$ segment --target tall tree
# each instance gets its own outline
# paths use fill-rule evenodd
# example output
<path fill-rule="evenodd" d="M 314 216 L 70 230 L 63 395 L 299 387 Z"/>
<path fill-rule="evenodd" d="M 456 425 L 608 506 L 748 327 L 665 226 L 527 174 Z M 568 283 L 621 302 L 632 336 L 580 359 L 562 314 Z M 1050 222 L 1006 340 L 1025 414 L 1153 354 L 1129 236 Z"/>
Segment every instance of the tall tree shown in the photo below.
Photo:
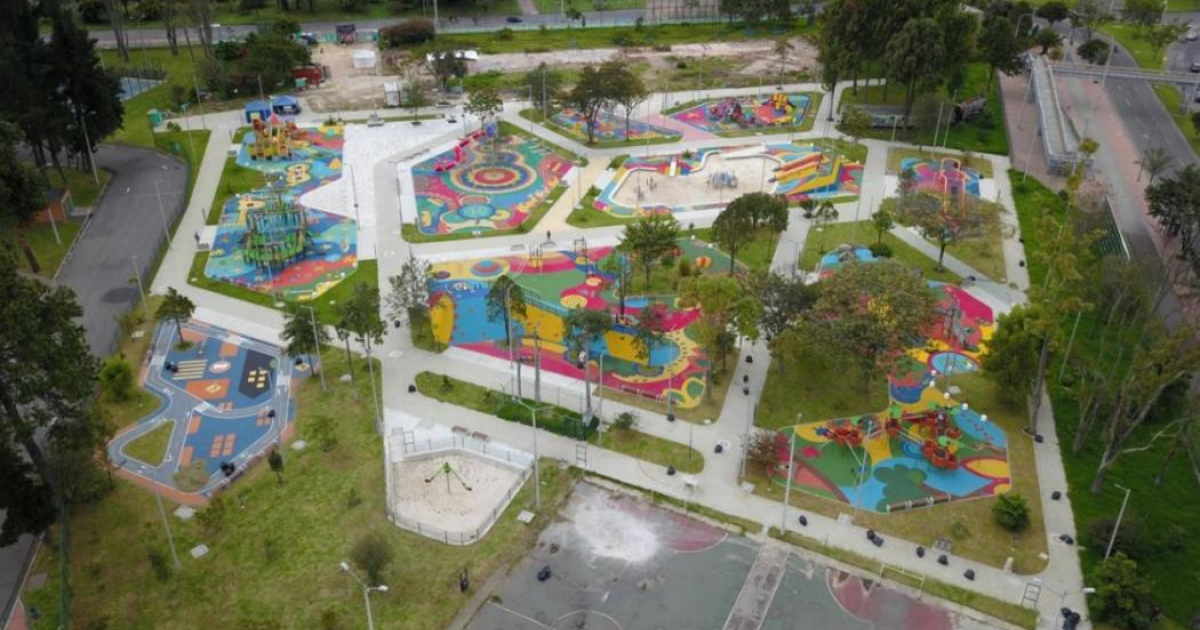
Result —
<path fill-rule="evenodd" d="M 1094 32 L 1113 19 L 1107 8 L 1112 4 L 1104 0 L 1076 0 L 1074 10 L 1072 14 L 1072 22 L 1084 27 L 1086 34 L 1085 41 L 1092 40 Z"/>
<path fill-rule="evenodd" d="M 543 61 L 535 68 L 527 72 L 525 76 L 525 85 L 530 92 L 532 99 L 531 104 L 539 111 L 546 112 L 550 107 L 551 103 L 559 101 L 565 80 L 562 73 L 559 69 L 550 67 Z"/>
<path fill-rule="evenodd" d="M 911 113 L 913 104 L 918 93 L 929 90 L 936 86 L 944 64 L 946 53 L 943 47 L 942 38 L 943 34 L 937 22 L 931 18 L 922 18 L 909 21 L 889 41 L 887 52 L 887 62 L 890 74 L 905 90 L 904 112 L 906 119 Z"/>
<path fill-rule="evenodd" d="M 570 349 L 570 358 L 580 362 L 585 373 L 585 381 L 588 380 L 593 347 L 602 340 L 612 327 L 612 318 L 607 312 L 582 308 L 576 308 L 568 311 L 563 321 L 566 340 Z M 585 423 L 590 422 L 593 414 L 590 383 L 585 383 L 585 406 L 584 419 Z M 599 379 L 604 378 L 601 372 Z"/>
<path fill-rule="evenodd" d="M 492 283 L 485 300 L 487 318 L 491 321 L 498 319 L 503 320 L 506 345 L 511 347 L 512 341 L 512 320 L 518 317 L 523 318 L 527 316 L 527 307 L 523 288 L 511 279 L 507 274 L 503 274 Z"/>
<path fill-rule="evenodd" d="M 95 42 L 79 24 L 69 10 L 56 10 L 52 22 L 52 31 L 49 52 L 56 88 L 55 93 L 70 113 L 72 124 L 64 133 L 73 153 L 86 155 L 89 165 L 94 158 L 91 149 L 85 142 L 85 135 L 93 145 L 122 126 L 124 110 L 120 97 L 121 88 L 118 80 L 103 68 L 95 48 Z"/>
<path fill-rule="evenodd" d="M 24 229 L 46 205 L 45 187 L 43 177 L 26 161 L 19 159 L 16 144 L 21 138 L 19 130 L 0 119 L 0 229 L 16 231 L 22 253 L 27 259 L 35 272 L 41 269 L 32 249 L 26 241 Z"/>
<path fill-rule="evenodd" d="M 986 90 L 990 92 L 994 76 L 998 71 L 1010 76 L 1020 72 L 1024 66 L 1021 57 L 1026 47 L 1022 44 L 1023 37 L 1017 34 L 1012 23 L 1006 17 L 990 15 L 985 18 L 979 44 L 980 51 L 989 65 L 989 72 Z"/>
<path fill-rule="evenodd" d="M 700 314 L 696 322 L 696 338 L 708 356 L 711 365 L 718 365 L 723 370 L 738 335 L 755 340 L 759 335 L 758 324 L 761 312 L 761 304 L 755 295 L 745 290 L 737 278 L 730 276 L 696 276 L 684 280 L 680 285 L 679 302 L 686 307 L 699 309 Z M 711 366 L 706 373 L 707 386 L 704 396 L 711 400 Z"/>
<path fill-rule="evenodd" d="M 167 292 L 155 315 L 160 319 L 169 319 L 175 323 L 180 345 L 185 342 L 182 332 L 182 323 L 191 318 L 195 310 L 195 305 L 187 296 L 180 293 L 173 287 L 169 287 Z"/>
<path fill-rule="evenodd" d="M 325 327 L 315 321 L 315 317 L 309 306 L 294 302 L 286 303 L 283 310 L 284 320 L 284 325 L 279 337 L 287 343 L 286 351 L 289 355 L 294 356 L 304 355 L 308 356 L 310 364 L 317 365 L 313 360 L 313 354 L 319 354 L 321 345 L 327 344 L 331 341 L 331 337 Z M 322 379 L 322 391 L 326 387 Z M 313 368 L 323 370 L 323 365 L 318 368 Z"/>
<path fill-rule="evenodd" d="M 37 532 L 49 522 L 53 501 L 51 489 L 62 489 L 65 479 L 55 474 L 55 463 L 44 453 L 40 433 L 56 422 L 66 424 L 85 419 L 91 394 L 96 383 L 97 361 L 91 356 L 82 327 L 75 322 L 84 315 L 72 292 L 66 287 L 51 288 L 40 282 L 19 276 L 15 262 L 10 256 L 0 253 L 0 365 L 0 457 L 5 489 L 0 502 L 9 512 L 12 522 L 6 521 L 0 534 L 0 543 L 9 542 L 20 534 Z"/>
<path fill-rule="evenodd" d="M 655 265 L 661 260 L 663 256 L 675 248 L 680 229 L 678 221 L 671 214 L 656 214 L 641 217 L 635 222 L 625 226 L 619 248 L 629 252 L 644 272 L 646 289 L 649 290 L 651 273 Z"/>
<path fill-rule="evenodd" d="M 1145 171 L 1148 176 L 1147 187 L 1153 186 L 1155 179 L 1173 165 L 1174 160 L 1164 147 L 1158 146 L 1147 148 L 1138 162 L 1140 169 Z"/>
<path fill-rule="evenodd" d="M 389 310 L 389 318 L 396 322 L 406 319 L 412 324 L 428 318 L 430 296 L 428 286 L 431 267 L 430 263 L 424 259 L 412 256 L 402 265 L 400 274 L 389 277 L 391 291 L 386 299 Z"/>
<path fill-rule="evenodd" d="M 618 248 L 613 250 L 611 254 L 601 262 L 601 270 L 612 277 L 613 291 L 618 300 L 618 318 L 623 321 L 626 316 L 626 301 L 632 287 L 632 283 L 635 272 L 635 268 L 628 252 Z"/>
<path fill-rule="evenodd" d="M 612 98 L 612 88 L 606 84 L 605 73 L 589 65 L 582 69 L 579 79 L 567 95 L 566 99 L 575 109 L 579 111 L 586 125 L 588 134 L 588 143 L 592 144 L 596 141 L 594 136 L 596 123 L 601 113 L 606 110 L 611 108 Z"/>
<path fill-rule="evenodd" d="M 997 391 L 1012 403 L 1026 403 L 1032 393 L 1039 355 L 1045 338 L 1051 329 L 1057 328 L 1057 321 L 1048 318 L 1045 310 L 1036 305 L 1018 305 L 998 319 L 995 333 L 987 345 L 986 351 L 981 360 L 981 366 L 984 374 L 998 385 Z"/>
<path fill-rule="evenodd" d="M 715 241 L 730 253 L 729 273 L 734 273 L 738 250 L 745 244 L 754 241 L 759 230 L 766 230 L 776 234 L 787 228 L 787 200 L 782 197 L 759 192 L 743 194 L 728 204 L 719 214 L 712 227 Z"/>
<path fill-rule="evenodd" d="M 765 337 L 770 340 L 779 336 L 794 326 L 815 303 L 819 295 L 819 284 L 807 284 L 802 277 L 789 277 L 772 272 L 763 278 L 759 293 L 762 310 L 760 320 L 760 328 Z"/>
<path fill-rule="evenodd" d="M 1165 0 L 1123 0 L 1121 11 L 1123 20 L 1133 25 L 1137 30 L 1145 30 L 1159 23 L 1160 17 L 1164 14 L 1167 4 Z"/>
<path fill-rule="evenodd" d="M 613 61 L 605 63 L 600 70 L 608 79 L 608 83 L 612 96 L 612 101 L 621 106 L 624 116 L 624 128 L 625 138 L 629 138 L 630 117 L 641 103 L 645 102 L 649 95 L 649 91 L 641 77 L 629 70 L 625 63 Z"/>
<path fill-rule="evenodd" d="M 378 289 L 364 282 L 354 285 L 350 298 L 339 304 L 337 310 L 346 328 L 364 348 L 369 368 L 373 346 L 382 343 L 387 327 L 381 316 L 380 296 Z"/>

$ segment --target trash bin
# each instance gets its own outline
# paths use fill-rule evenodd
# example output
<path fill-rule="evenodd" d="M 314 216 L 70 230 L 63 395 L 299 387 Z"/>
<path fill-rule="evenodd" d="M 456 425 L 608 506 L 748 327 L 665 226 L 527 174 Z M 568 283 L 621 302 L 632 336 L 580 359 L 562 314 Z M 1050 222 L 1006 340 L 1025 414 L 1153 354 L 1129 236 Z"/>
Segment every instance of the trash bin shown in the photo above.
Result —
<path fill-rule="evenodd" d="M 152 109 L 148 111 L 151 127 L 158 127 L 166 118 L 165 112 L 157 109 Z"/>

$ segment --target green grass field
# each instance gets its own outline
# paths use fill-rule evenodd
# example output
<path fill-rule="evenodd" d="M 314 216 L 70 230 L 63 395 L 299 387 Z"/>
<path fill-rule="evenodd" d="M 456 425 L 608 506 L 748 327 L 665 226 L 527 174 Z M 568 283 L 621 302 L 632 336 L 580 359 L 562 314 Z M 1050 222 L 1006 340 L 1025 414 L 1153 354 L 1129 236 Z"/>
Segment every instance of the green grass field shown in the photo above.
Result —
<path fill-rule="evenodd" d="M 286 450 L 282 484 L 264 464 L 248 472 L 223 495 L 226 508 L 219 531 L 205 530 L 198 520 L 170 519 L 183 567 L 164 580 L 157 579 L 146 554 L 152 550 L 170 557 L 152 493 L 122 481 L 103 498 L 73 510 L 70 571 L 73 596 L 72 627 L 141 630 L 192 630 L 199 624 L 233 628 L 358 628 L 363 616 L 361 589 L 337 567 L 360 536 L 373 531 L 383 536 L 396 558 L 381 575 L 393 591 L 372 594 L 372 606 L 379 626 L 396 630 L 422 630 L 445 627 L 467 599 L 458 591 L 458 571 L 467 568 L 476 584 L 482 584 L 493 572 L 524 556 L 565 497 L 578 473 L 552 462 L 541 462 L 542 508 L 532 527 L 516 521 L 517 512 L 533 508 L 532 480 L 527 482 L 485 538 L 472 546 L 450 546 L 397 528 L 386 519 L 382 442 L 375 431 L 369 404 L 370 384 L 364 377 L 351 384 L 332 377 L 324 394 L 315 378 L 306 380 L 298 388 L 297 438 L 309 440 L 310 447 L 300 451 Z M 34 569 L 51 577 L 44 587 L 26 593 L 26 604 L 42 610 L 43 617 L 31 626 L 35 630 L 58 628 L 59 559 L 55 545 L 45 545 Z M 329 417 L 338 444 L 327 453 L 316 446 L 311 433 L 315 417 Z M 345 354 L 330 347 L 324 355 L 331 376 L 346 372 Z M 196 561 L 186 552 L 201 541 L 211 548 L 210 554 Z M 364 375 L 362 359 L 355 357 L 357 374 Z M 60 531 L 50 532 L 56 542 Z"/>
<path fill-rule="evenodd" d="M 800 268 L 807 272 L 814 271 L 821 257 L 840 244 L 856 244 L 870 245 L 876 242 L 878 238 L 877 232 L 869 221 L 834 223 L 824 227 L 823 234 L 814 228 L 809 232 L 800 258 Z M 891 247 L 894 259 L 907 266 L 920 268 L 926 278 L 959 284 L 962 278 L 947 270 L 941 271 L 935 270 L 936 262 L 890 233 L 885 233 L 882 242 Z"/>
<path fill-rule="evenodd" d="M 236 157 L 232 156 L 226 158 L 212 207 L 208 213 L 207 220 L 208 225 L 219 225 L 220 216 L 225 203 L 233 197 L 264 186 L 267 180 L 263 171 L 239 166 Z"/>
<path fill-rule="evenodd" d="M 1109 473 L 1106 489 L 1097 496 L 1089 491 L 1102 450 L 1098 437 L 1091 438 L 1080 453 L 1072 454 L 1071 448 L 1078 422 L 1077 394 L 1071 387 L 1051 378 L 1050 391 L 1071 501 L 1075 516 L 1085 576 L 1090 574 L 1102 557 L 1107 541 L 1093 539 L 1088 532 L 1097 520 L 1116 518 L 1124 494 L 1115 484 L 1132 489 L 1125 523 L 1140 532 L 1135 557 L 1141 570 L 1154 581 L 1153 596 L 1171 622 L 1181 627 L 1197 612 L 1194 585 L 1200 584 L 1200 547 L 1187 534 L 1200 520 L 1200 502 L 1195 500 L 1200 488 L 1183 455 L 1167 468 L 1161 487 L 1151 483 L 1162 461 L 1165 443 L 1148 450 L 1126 454 Z M 1031 283 L 1041 284 L 1048 270 L 1036 257 L 1046 236 L 1037 224 L 1046 213 L 1061 220 L 1064 215 L 1063 205 L 1056 195 L 1033 178 L 1020 182 L 1020 172 L 1012 170 L 1010 176 L 1029 263 Z M 1101 317 L 1088 312 L 1081 319 L 1073 356 L 1093 361 L 1098 357 L 1102 325 Z M 1151 422 L 1133 440 L 1141 445 L 1160 427 L 1158 423 Z M 1121 344 L 1133 344 L 1137 331 L 1122 330 L 1118 336 Z M 1056 377 L 1062 359 L 1056 355 L 1051 361 L 1050 374 Z M 1069 334 L 1072 320 L 1063 322 L 1063 334 Z M 1114 353 L 1111 347 L 1106 355 L 1110 360 Z"/>
<path fill-rule="evenodd" d="M 48 223 L 31 225 L 24 228 L 25 241 L 33 252 L 40 268 L 39 275 L 52 278 L 59 268 L 82 226 L 81 222 L 74 220 L 59 222 L 53 226 Z M 19 239 L 16 229 L 5 228 L 0 235 L 0 243 L 17 257 L 21 269 L 31 271 L 30 263 L 19 247 Z M 56 228 L 58 232 L 58 239 L 54 233 Z"/>
<path fill-rule="evenodd" d="M 127 444 L 125 448 L 124 453 L 154 467 L 160 465 L 166 454 L 166 449 L 169 443 L 171 435 L 174 429 L 175 423 L 171 422 L 164 422 L 145 434 Z"/>
<path fill-rule="evenodd" d="M 965 84 L 958 94 L 959 102 L 973 96 L 982 95 L 988 98 L 987 115 L 975 120 L 951 126 L 945 143 L 946 147 L 959 150 L 1002 155 L 1009 155 L 1009 145 L 1004 123 L 1003 105 L 999 93 L 998 81 L 993 80 L 990 92 L 987 88 L 989 69 L 986 64 L 972 63 L 968 68 Z M 883 99 L 884 86 L 872 85 L 868 88 L 860 87 L 857 95 L 847 90 L 843 95 L 842 106 L 849 103 L 878 105 L 883 104 L 902 106 L 904 102 L 903 88 L 891 85 L 887 91 L 887 100 Z M 932 143 L 934 130 L 901 129 L 896 131 L 896 139 L 924 146 Z M 891 139 L 892 129 L 871 129 L 864 137 L 879 139 Z M 948 100 L 952 98 L 952 94 L 942 89 L 941 96 Z M 943 142 L 939 137 L 939 145 Z"/>
<path fill-rule="evenodd" d="M 64 168 L 66 175 L 65 179 L 55 168 L 48 168 L 46 171 L 52 187 L 58 189 L 65 187 L 70 190 L 73 203 L 78 208 L 89 208 L 93 206 L 111 179 L 111 173 L 98 168 L 96 173 L 99 183 L 94 180 L 90 169 L 80 170 L 68 167 Z"/>

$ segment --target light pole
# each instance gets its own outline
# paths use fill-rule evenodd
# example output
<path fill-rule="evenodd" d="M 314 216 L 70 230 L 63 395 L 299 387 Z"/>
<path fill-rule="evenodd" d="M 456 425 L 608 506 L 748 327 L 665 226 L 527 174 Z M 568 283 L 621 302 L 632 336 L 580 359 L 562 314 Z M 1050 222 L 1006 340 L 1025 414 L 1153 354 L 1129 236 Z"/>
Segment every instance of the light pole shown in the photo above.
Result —
<path fill-rule="evenodd" d="M 313 331 L 313 339 L 318 361 L 321 366 L 319 373 L 322 391 L 326 391 L 326 381 L 323 368 L 323 360 L 321 356 L 320 339 L 318 329 L 318 325 L 315 318 L 315 309 L 310 305 L 301 305 L 305 308 L 309 310 Z"/>
<path fill-rule="evenodd" d="M 357 195 L 353 166 L 352 164 L 346 162 L 345 167 L 349 174 L 350 184 L 351 183 L 353 204 L 357 226 L 356 229 L 362 230 L 361 220 L 359 216 L 359 205 Z"/>
<path fill-rule="evenodd" d="M 1104 557 L 1106 561 L 1109 557 L 1114 545 L 1124 515 L 1131 490 L 1119 484 L 1114 484 L 1117 488 L 1125 491 L 1125 493 L 1118 516 L 1109 540 Z"/>
<path fill-rule="evenodd" d="M 79 119 L 85 142 L 85 150 L 87 153 L 93 179 L 95 184 L 99 184 L 97 169 L 93 149 L 86 126 L 86 118 L 96 113 L 90 111 L 88 114 L 80 115 Z"/>
<path fill-rule="evenodd" d="M 786 531 L 788 509 L 790 506 L 790 494 L 794 472 L 794 454 L 796 427 L 793 427 L 789 442 L 789 457 L 786 468 L 787 472 L 787 478 L 785 484 L 785 495 L 783 505 L 780 528 L 782 533 Z M 797 414 L 797 425 L 799 425 L 803 416 L 802 412 Z"/>
<path fill-rule="evenodd" d="M 1030 24 L 1032 27 L 1032 22 L 1034 15 L 1032 11 L 1020 15 L 1017 19 L 1014 28 L 1014 38 L 1018 37 L 1021 21 L 1022 19 L 1027 17 L 1030 18 Z"/>
<path fill-rule="evenodd" d="M 169 244 L 170 240 L 170 235 L 169 226 L 166 219 L 159 182 L 156 178 L 155 183 L 156 197 L 160 214 L 164 229 L 164 241 Z"/>
<path fill-rule="evenodd" d="M 143 310 L 148 312 L 148 304 L 146 294 L 142 280 L 140 270 L 137 264 L 137 255 L 132 255 L 131 259 L 134 271 L 134 277 L 138 286 L 142 301 Z"/>
<path fill-rule="evenodd" d="M 374 630 L 373 618 L 369 595 L 371 591 L 378 591 L 382 593 L 388 592 L 389 588 L 385 585 L 371 586 L 367 584 L 354 573 L 347 562 L 343 561 L 340 564 L 341 570 L 351 576 L 362 588 L 368 624 L 368 630 Z"/>

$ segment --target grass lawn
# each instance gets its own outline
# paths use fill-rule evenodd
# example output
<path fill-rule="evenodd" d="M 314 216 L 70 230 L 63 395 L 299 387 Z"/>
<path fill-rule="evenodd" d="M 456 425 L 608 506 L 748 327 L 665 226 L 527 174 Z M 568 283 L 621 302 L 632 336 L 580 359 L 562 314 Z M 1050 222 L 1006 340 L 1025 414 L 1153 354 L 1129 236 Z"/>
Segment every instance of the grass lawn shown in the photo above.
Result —
<path fill-rule="evenodd" d="M 1140 531 L 1133 555 L 1140 570 L 1154 581 L 1153 598 L 1170 620 L 1182 627 L 1196 612 L 1195 584 L 1200 584 L 1200 546 L 1186 534 L 1200 521 L 1200 502 L 1195 499 L 1200 490 L 1185 457 L 1178 458 L 1166 469 L 1162 485 L 1155 487 L 1152 482 L 1162 460 L 1165 442 L 1149 450 L 1126 453 L 1110 471 L 1105 489 L 1098 495 L 1089 491 L 1101 454 L 1100 439 L 1092 437 L 1078 454 L 1070 453 L 1078 422 L 1077 394 L 1069 382 L 1064 386 L 1051 377 L 1050 390 L 1059 442 L 1064 446 L 1063 461 L 1076 522 L 1085 577 L 1090 575 L 1102 557 L 1107 542 L 1089 534 L 1094 522 L 1117 517 L 1124 494 L 1115 484 L 1132 489 L 1124 523 Z M 1054 193 L 1033 178 L 1021 183 L 1019 171 L 1009 171 L 1030 267 L 1030 282 L 1040 286 L 1048 270 L 1036 257 L 1046 236 L 1037 224 L 1046 212 L 1061 220 L 1064 206 Z M 1098 362 L 1103 315 L 1092 312 L 1083 315 L 1073 351 L 1075 357 Z M 1138 445 L 1145 444 L 1162 425 L 1153 421 L 1131 440 Z M 1121 344 L 1136 342 L 1136 331 L 1121 331 Z M 1049 374 L 1056 376 L 1061 364 L 1061 357 L 1053 356 Z M 1063 321 L 1063 332 L 1068 335 L 1073 321 Z M 1110 347 L 1105 360 L 1110 360 L 1114 353 Z"/>
<path fill-rule="evenodd" d="M 298 387 L 297 437 L 311 440 L 304 451 L 283 450 L 286 463 L 281 484 L 265 465 L 256 467 L 227 491 L 220 531 L 206 531 L 198 521 L 171 520 L 183 567 L 163 581 L 156 578 L 148 559 L 148 552 L 168 553 L 153 494 L 122 481 L 105 497 L 74 510 L 70 538 L 74 552 L 70 566 L 73 597 L 73 628 L 98 628 L 106 617 L 108 627 L 135 630 L 192 630 L 200 619 L 217 628 L 288 628 L 349 627 L 360 623 L 363 612 L 360 587 L 337 567 L 360 537 L 372 531 L 382 535 L 393 551 L 394 561 L 382 573 L 392 591 L 371 596 L 375 617 L 383 628 L 420 630 L 445 627 L 467 599 L 458 591 L 458 572 L 465 567 L 478 584 L 525 554 L 568 493 L 577 472 L 550 462 L 540 462 L 544 516 L 529 526 L 516 521 L 517 512 L 532 508 L 533 490 L 528 481 L 485 539 L 468 547 L 452 547 L 396 528 L 386 520 L 382 442 L 373 427 L 368 379 L 359 378 L 354 385 L 330 378 L 329 391 L 322 394 L 317 379 L 309 379 Z M 45 616 L 32 627 L 36 630 L 58 628 L 59 558 L 52 544 L 39 553 L 36 570 L 52 576 L 45 587 L 26 593 L 26 603 L 42 610 Z M 338 444 L 330 451 L 322 452 L 310 438 L 311 422 L 320 415 L 330 418 Z M 329 351 L 325 363 L 333 375 L 346 371 L 345 354 Z M 185 552 L 202 541 L 212 549 L 209 555 L 196 561 Z"/>
<path fill-rule="evenodd" d="M 114 49 L 98 51 L 104 66 L 109 69 L 152 67 L 161 69 L 167 74 L 164 83 L 129 99 L 124 102 L 125 114 L 123 127 L 105 140 L 147 147 L 155 147 L 155 139 L 149 121 L 148 113 L 150 109 L 169 110 L 179 108 L 171 96 L 171 85 L 178 85 L 194 93 L 193 73 L 194 67 L 193 62 L 186 49 L 181 49 L 179 56 L 171 56 L 169 48 L 130 49 L 130 61 L 125 62 Z M 232 104 L 218 104 L 206 105 L 209 109 L 232 108 Z M 201 55 L 195 51 L 197 62 Z"/>
<path fill-rule="evenodd" d="M 485 54 L 535 52 L 550 52 L 559 50 L 604 48 L 634 46 L 666 46 L 675 44 L 706 43 L 714 41 L 745 41 L 799 35 L 816 31 L 816 27 L 806 24 L 804 20 L 797 20 L 794 25 L 787 27 L 762 26 L 748 29 L 738 25 L 716 24 L 670 24 L 647 26 L 638 31 L 631 27 L 611 27 L 579 29 L 517 30 L 508 34 L 503 31 L 478 34 L 445 34 L 438 37 L 438 43 L 473 49 Z"/>
<path fill-rule="evenodd" d="M 1003 226 L 999 213 L 1008 211 L 998 204 L 989 204 L 992 214 L 983 216 L 982 233 L 958 239 L 948 245 L 945 250 L 946 255 L 952 256 L 990 279 L 1003 282 L 1007 277 L 1003 248 Z M 893 197 L 884 200 L 880 208 L 885 208 L 895 216 L 899 216 L 896 209 L 899 198 Z M 936 241 L 926 238 L 932 247 L 939 247 Z"/>
<path fill-rule="evenodd" d="M 49 278 L 55 275 L 82 226 L 79 220 L 69 220 L 65 222 L 58 222 L 53 227 L 50 223 L 40 224 L 32 224 L 24 229 L 25 240 L 35 257 L 40 268 L 39 275 Z M 0 246 L 9 248 L 17 256 L 20 269 L 31 271 L 29 261 L 19 247 L 19 238 L 16 230 L 6 228 L 0 236 Z M 59 238 L 55 238 L 55 228 Z"/>
<path fill-rule="evenodd" d="M 238 165 L 236 157 L 231 156 L 226 158 L 212 207 L 209 212 L 206 221 L 208 225 L 215 225 L 219 224 L 221 212 L 226 202 L 233 197 L 264 186 L 267 181 L 264 172 Z"/>
<path fill-rule="evenodd" d="M 815 229 L 809 231 L 802 253 L 800 263 L 801 268 L 806 271 L 815 270 L 821 256 L 841 244 L 855 243 L 869 245 L 877 241 L 877 233 L 870 221 L 835 223 L 824 227 L 823 235 Z M 884 233 L 883 242 L 891 247 L 894 259 L 910 267 L 919 267 L 926 278 L 958 284 L 962 278 L 947 270 L 938 272 L 935 268 L 937 262 L 893 235 Z"/>
<path fill-rule="evenodd" d="M 888 156 L 887 173 L 899 175 L 901 171 L 901 162 L 907 158 L 915 158 L 925 160 L 939 160 L 946 157 L 950 157 L 961 160 L 964 166 L 976 170 L 983 178 L 990 178 L 994 177 L 992 165 L 989 160 L 978 158 L 971 159 L 970 155 L 960 155 L 931 150 L 902 147 L 894 147 L 889 150 Z"/>
<path fill-rule="evenodd" d="M 912 588 L 917 588 L 936 597 L 971 608 L 1029 630 L 1036 628 L 1038 619 L 1037 611 L 1017 604 L 1000 600 L 931 578 L 920 580 L 909 574 L 894 571 L 886 574 L 887 579 Z M 781 533 L 777 527 L 771 527 L 768 534 L 772 537 L 841 562 L 872 572 L 879 571 L 879 561 L 851 551 L 825 545 L 813 539 L 790 531 Z"/>
<path fill-rule="evenodd" d="M 323 294 L 313 303 L 317 318 L 322 323 L 332 325 L 336 324 L 339 318 L 336 312 L 336 305 L 349 298 L 356 284 L 364 282 L 372 286 L 378 286 L 378 262 L 374 260 L 359 260 L 357 269 L 348 277 Z M 275 308 L 275 301 L 271 296 L 207 277 L 204 272 L 210 252 L 197 252 L 189 272 L 188 284 L 199 288 L 270 308 Z"/>
<path fill-rule="evenodd" d="M 147 433 L 127 444 L 124 453 L 151 466 L 158 466 L 164 458 L 175 424 L 173 420 L 161 424 Z"/>
<path fill-rule="evenodd" d="M 999 95 L 998 81 L 993 80 L 990 91 L 986 89 L 989 70 L 987 64 L 973 62 L 968 68 L 965 84 L 959 91 L 959 101 L 979 94 L 988 97 L 987 111 L 988 115 L 976 120 L 951 126 L 945 145 L 949 148 L 965 151 L 1003 155 L 1008 155 L 1009 147 L 1004 122 L 1003 105 Z M 893 85 L 887 91 L 887 102 L 883 101 L 883 86 L 872 85 L 868 88 L 860 87 L 857 95 L 847 90 L 843 96 L 843 105 L 851 103 L 876 105 L 883 104 L 903 106 L 903 88 Z M 898 129 L 896 139 L 923 146 L 932 143 L 934 130 L 922 130 L 912 129 L 907 132 Z M 872 129 L 864 137 L 888 140 L 892 134 L 892 129 Z M 949 100 L 954 95 L 943 90 L 939 95 Z"/>
<path fill-rule="evenodd" d="M 995 386 L 979 374 L 955 376 L 953 383 L 962 389 L 959 399 L 987 412 L 989 419 L 1005 429 L 1009 439 L 1009 455 L 1015 492 L 1026 498 L 1031 508 L 1031 525 L 1016 536 L 996 525 L 991 514 L 994 498 L 975 499 L 890 514 L 860 511 L 857 524 L 931 547 L 936 537 L 952 541 L 954 555 L 1000 567 L 1010 555 L 1014 560 L 1014 571 L 1020 575 L 1041 572 L 1047 564 L 1037 556 L 1047 550 L 1032 443 L 1019 432 L 1027 417 L 1021 408 L 999 401 Z M 865 395 L 856 381 L 835 370 L 805 369 L 803 360 L 800 369 L 784 374 L 772 369 L 756 419 L 758 426 L 774 428 L 795 424 L 797 412 L 804 411 L 804 421 L 811 422 L 843 415 L 883 410 L 888 404 L 886 383 L 880 378 Z M 792 492 L 791 502 L 794 506 L 833 517 L 853 509 L 843 503 L 801 492 Z M 755 471 L 747 477 L 756 484 L 755 493 L 782 502 L 785 489 L 767 481 L 760 471 Z M 805 394 L 789 394 L 799 382 Z"/>
<path fill-rule="evenodd" d="M 596 209 L 593 204 L 597 196 L 596 187 L 592 187 L 582 200 L 580 204 L 574 208 L 566 220 L 569 225 L 584 228 L 622 226 L 637 221 L 634 217 L 625 218 L 615 216 L 610 213 Z"/>
<path fill-rule="evenodd" d="M 766 230 L 761 230 L 755 234 L 750 242 L 742 244 L 738 254 L 736 262 L 743 265 L 754 271 L 766 273 L 770 270 L 771 264 L 780 235 Z M 699 239 L 714 244 L 712 228 L 693 229 L 690 233 Z"/>
<path fill-rule="evenodd" d="M 537 110 L 527 108 L 519 111 L 520 117 L 538 124 L 558 134 L 592 148 L 639 147 L 650 145 L 672 144 L 680 141 L 681 137 L 677 136 L 669 137 L 661 137 L 639 140 L 603 141 L 591 143 L 587 142 L 586 134 L 576 134 L 574 129 L 557 124 L 552 120 L 544 119 L 541 112 Z M 631 118 L 631 122 L 638 118 L 635 113 Z"/>
<path fill-rule="evenodd" d="M 101 193 L 106 187 L 112 176 L 109 172 L 98 168 L 96 173 L 100 183 L 94 181 L 90 169 L 81 170 L 65 167 L 66 179 L 54 168 L 45 169 L 52 187 L 58 189 L 65 187 L 70 190 L 73 203 L 77 208 L 89 208 L 94 206 Z"/>
<path fill-rule="evenodd" d="M 674 466 L 677 470 L 687 473 L 697 473 L 703 470 L 704 459 L 701 454 L 685 445 L 644 433 L 635 429 L 612 429 L 606 435 L 592 433 L 587 440 L 590 444 L 663 466 Z M 420 393 L 431 398 L 511 421 L 517 421 L 528 426 L 532 422 L 529 414 L 517 409 L 514 414 L 505 409 L 505 393 L 432 372 L 425 371 L 417 375 L 416 384 Z M 578 421 L 579 413 L 548 405 L 551 409 L 548 416 L 569 417 Z M 555 433 L 563 434 L 551 420 L 549 425 L 543 425 L 543 415 L 539 412 L 539 427 Z"/>

